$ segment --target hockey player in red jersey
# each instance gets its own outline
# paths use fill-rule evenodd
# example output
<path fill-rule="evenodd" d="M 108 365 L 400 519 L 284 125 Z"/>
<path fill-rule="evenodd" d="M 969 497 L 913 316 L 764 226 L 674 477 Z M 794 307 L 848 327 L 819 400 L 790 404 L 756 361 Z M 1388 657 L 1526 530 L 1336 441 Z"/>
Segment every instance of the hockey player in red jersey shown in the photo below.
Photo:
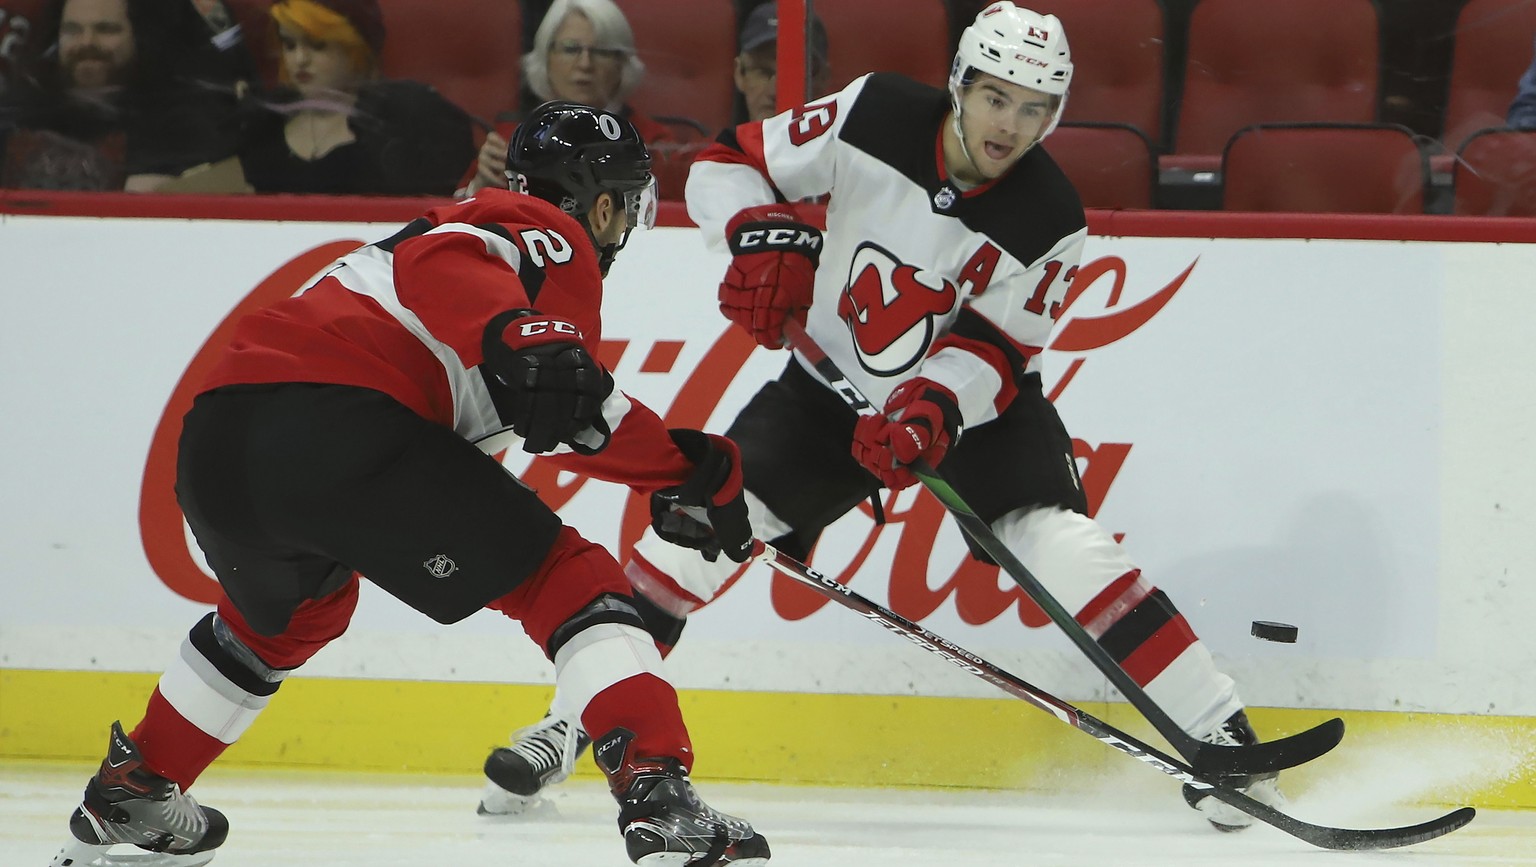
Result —
<path fill-rule="evenodd" d="M 363 577 L 441 623 L 454 623 L 485 607 L 517 620 L 555 664 L 557 681 L 586 730 L 599 733 L 596 757 L 617 800 L 628 856 L 637 863 L 763 865 L 770 858 L 767 843 L 749 824 L 703 805 L 688 779 L 693 753 L 674 693 L 617 560 L 562 521 L 490 455 L 514 444 L 580 474 L 625 484 L 651 497 L 660 533 L 722 562 L 745 561 L 751 546 L 736 447 L 727 439 L 692 430 L 667 430 L 656 413 L 619 391 L 597 358 L 603 276 L 633 228 L 653 222 L 655 185 L 645 144 L 618 114 L 568 103 L 547 103 L 522 123 L 509 148 L 508 175 L 514 189 L 486 189 L 470 200 L 432 209 L 390 237 L 341 257 L 296 296 L 245 318 L 185 419 L 176 482 L 179 503 L 226 596 L 190 633 L 131 733 L 114 722 L 106 758 L 69 823 L 76 840 L 54 863 L 201 864 L 224 842 L 229 825 L 220 812 L 199 805 L 184 791 L 251 724 L 290 673 L 347 628 Z M 130 844 L 162 855 L 113 856 L 112 844 Z"/>
<path fill-rule="evenodd" d="M 1231 679 L 1221 673 L 1185 619 L 1111 535 L 1089 518 L 1069 435 L 1041 389 L 1040 356 L 1078 266 L 1087 229 L 1076 191 L 1041 145 L 1060 118 L 1074 71 L 1060 20 L 997 1 L 981 11 L 960 40 L 946 93 L 893 74 L 868 74 L 827 98 L 728 132 L 694 164 L 686 190 L 688 209 L 710 246 L 733 254 L 718 295 L 722 313 L 766 347 L 782 346 L 784 321 L 795 317 L 862 393 L 885 411 L 860 419 L 798 355 L 744 407 L 727 434 L 740 444 L 752 523 L 759 537 L 804 560 L 823 528 L 873 494 L 914 484 L 909 465 L 919 458 L 941 468 L 973 509 L 1161 707 L 1191 735 L 1229 745 L 1256 741 Z M 710 602 L 733 573 L 733 564 L 707 561 L 646 535 L 624 568 L 639 596 L 672 618 L 657 640 L 675 643 L 687 614 Z M 522 780 L 525 795 L 561 774 L 518 757 L 517 747 L 537 739 L 569 750 L 581 744 L 549 734 L 575 721 L 558 693 L 549 718 L 487 761 L 491 781 Z M 1246 827 L 1252 818 L 1188 788 L 1185 797 L 1222 830 Z M 824 236 L 790 203 L 830 193 Z M 1241 780 L 1255 799 L 1281 804 L 1273 776 Z"/>

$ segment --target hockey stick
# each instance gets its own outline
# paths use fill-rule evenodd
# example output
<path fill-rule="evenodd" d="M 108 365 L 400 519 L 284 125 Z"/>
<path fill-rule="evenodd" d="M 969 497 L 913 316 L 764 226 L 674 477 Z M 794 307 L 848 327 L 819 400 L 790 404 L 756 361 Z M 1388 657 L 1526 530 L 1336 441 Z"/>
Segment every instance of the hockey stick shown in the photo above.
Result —
<path fill-rule="evenodd" d="M 1276 740 L 1243 746 L 1226 746 L 1207 743 L 1190 736 L 1167 715 L 1030 572 L 936 470 L 921 460 L 911 466 L 918 479 L 946 508 L 967 535 L 1009 575 L 1172 746 L 1201 773 L 1217 775 L 1249 775 L 1280 770 L 1309 762 L 1328 752 L 1342 740 L 1345 724 L 1337 717 L 1304 732 Z M 876 410 L 796 320 L 792 318 L 785 321 L 784 332 L 788 346 L 800 352 L 857 413 Z"/>
<path fill-rule="evenodd" d="M 1339 850 L 1374 850 L 1407 846 L 1443 836 L 1471 822 L 1476 810 L 1466 806 L 1429 822 L 1397 828 L 1356 830 L 1314 825 L 1294 818 L 1252 798 L 1230 786 L 1209 780 L 1190 767 L 903 617 L 866 598 L 827 576 L 762 542 L 755 541 L 753 559 L 768 566 L 968 672 L 1110 746 L 1196 789 L 1208 790 L 1212 796 L 1261 821 L 1320 848 Z"/>

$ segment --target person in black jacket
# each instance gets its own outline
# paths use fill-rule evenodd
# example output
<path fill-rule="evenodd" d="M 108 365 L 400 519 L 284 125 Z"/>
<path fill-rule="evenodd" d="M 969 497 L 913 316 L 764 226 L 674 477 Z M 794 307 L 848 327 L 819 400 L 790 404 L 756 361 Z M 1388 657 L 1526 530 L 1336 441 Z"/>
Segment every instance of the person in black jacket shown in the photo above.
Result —
<path fill-rule="evenodd" d="M 257 192 L 416 195 L 450 195 L 474 151 L 470 116 L 422 82 L 379 79 L 377 68 L 385 37 L 384 18 L 376 0 L 278 0 L 270 9 L 280 51 L 280 88 L 247 100 L 242 117 L 238 158 L 247 182 Z"/>
<path fill-rule="evenodd" d="M 227 132 L 240 81 L 250 76 L 253 65 L 239 38 L 215 39 L 209 24 L 191 3 L 154 0 L 59 0 L 48 5 L 35 21 L 15 17 L 5 42 L 12 43 L 20 24 L 40 49 L 32 62 L 11 66 L 0 99 L 0 185 L 12 188 L 146 191 L 189 168 L 228 152 L 232 144 Z"/>

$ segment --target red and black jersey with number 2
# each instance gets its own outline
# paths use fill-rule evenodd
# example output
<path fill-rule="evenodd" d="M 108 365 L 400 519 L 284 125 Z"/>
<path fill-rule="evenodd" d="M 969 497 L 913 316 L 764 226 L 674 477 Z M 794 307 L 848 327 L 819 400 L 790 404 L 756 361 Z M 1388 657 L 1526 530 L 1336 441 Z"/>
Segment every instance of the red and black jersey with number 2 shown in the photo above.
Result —
<path fill-rule="evenodd" d="M 518 442 L 498 414 L 480 367 L 486 324 L 505 311 L 529 308 L 574 322 L 588 351 L 596 358 L 601 334 L 602 279 L 593 246 L 581 224 L 546 201 L 506 190 L 485 189 L 473 198 L 430 210 L 392 236 L 344 255 L 290 298 L 245 317 L 237 324 L 233 339 L 204 384 L 204 390 L 236 384 L 315 382 L 356 386 L 386 393 L 425 418 L 449 427 L 490 454 Z M 548 457 L 582 474 L 650 490 L 682 481 L 692 470 L 654 412 L 616 389 L 604 404 L 603 415 L 612 434 L 608 446 L 596 455 L 580 456 L 563 446 Z"/>

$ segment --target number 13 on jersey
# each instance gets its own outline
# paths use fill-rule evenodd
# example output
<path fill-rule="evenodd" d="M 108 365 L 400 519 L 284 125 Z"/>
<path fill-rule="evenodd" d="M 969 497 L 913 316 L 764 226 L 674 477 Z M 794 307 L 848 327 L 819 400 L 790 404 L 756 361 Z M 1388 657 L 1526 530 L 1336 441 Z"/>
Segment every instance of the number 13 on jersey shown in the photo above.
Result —
<path fill-rule="evenodd" d="M 1064 297 L 1078 270 L 1076 265 L 1062 273 L 1063 265 L 1060 260 L 1051 260 L 1043 266 L 1043 274 L 1034 292 L 1024 305 L 1024 310 L 1037 315 L 1047 315 L 1053 321 L 1058 319 L 1064 306 Z M 1053 293 L 1058 284 L 1057 277 L 1060 276 L 1060 291 Z M 1058 300 L 1048 301 L 1053 295 Z"/>

